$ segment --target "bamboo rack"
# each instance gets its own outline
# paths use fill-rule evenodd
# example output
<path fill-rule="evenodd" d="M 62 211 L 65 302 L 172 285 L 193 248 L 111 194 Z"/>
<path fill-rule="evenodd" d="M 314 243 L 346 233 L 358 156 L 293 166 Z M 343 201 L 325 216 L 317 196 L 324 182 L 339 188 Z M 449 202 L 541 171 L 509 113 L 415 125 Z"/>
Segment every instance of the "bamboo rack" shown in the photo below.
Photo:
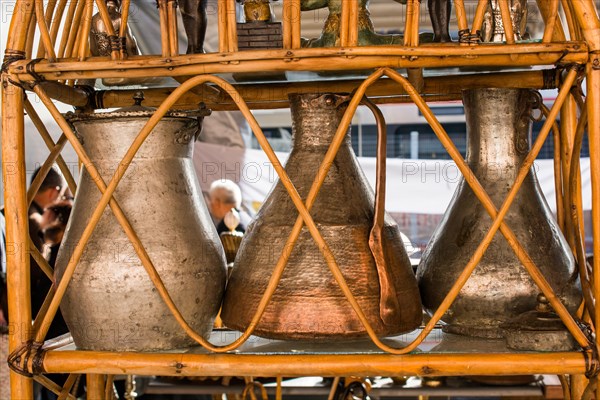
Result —
<path fill-rule="evenodd" d="M 555 145 L 555 179 L 559 223 L 579 264 L 584 298 L 578 317 L 587 322 L 593 332 L 600 322 L 600 309 L 594 302 L 600 295 L 600 112 L 600 20 L 593 0 L 536 0 L 545 28 L 538 41 L 516 41 L 510 19 L 509 0 L 497 0 L 507 38 L 503 43 L 481 43 L 481 36 L 488 0 L 478 0 L 474 15 L 466 15 L 465 0 L 453 0 L 461 40 L 444 44 L 429 44 L 419 41 L 419 23 L 425 12 L 419 1 L 409 0 L 402 45 L 359 46 L 359 1 L 341 1 L 339 47 L 302 49 L 300 0 L 283 0 L 283 49 L 238 51 L 234 0 L 218 1 L 219 44 L 217 53 L 187 55 L 178 53 L 176 1 L 158 0 L 162 54 L 133 56 L 113 48 L 110 57 L 91 57 L 88 40 L 93 13 L 98 11 L 110 34 L 114 35 L 104 0 L 63 1 L 17 0 L 9 31 L 2 72 L 2 148 L 7 242 L 16 244 L 17 251 L 8 253 L 9 307 L 13 329 L 9 338 L 12 396 L 31 400 L 33 379 L 66 397 L 78 374 L 87 374 L 88 387 L 93 398 L 108 399 L 113 374 L 192 376 L 334 376 L 411 375 L 430 376 L 560 374 L 564 391 L 574 399 L 584 398 L 595 389 L 598 399 L 599 345 L 566 310 L 503 219 L 546 137 L 552 132 Z M 287 93 L 323 91 L 352 93 L 352 99 L 320 168 L 326 172 L 337 153 L 355 111 L 365 94 L 376 104 L 414 102 L 464 176 L 473 174 L 429 107 L 428 101 L 461 99 L 461 90 L 478 87 L 559 88 L 559 93 L 552 108 L 544 110 L 545 123 L 504 203 L 498 209 L 476 179 L 467 182 L 494 222 L 439 309 L 410 343 L 394 346 L 383 342 L 373 331 L 309 212 L 327 173 L 316 176 L 306 200 L 300 198 L 250 110 L 288 107 Z M 195 332 L 177 309 L 145 249 L 113 195 L 121 177 L 156 124 L 170 108 L 192 109 L 201 101 L 214 110 L 241 110 L 297 209 L 298 218 L 249 328 L 230 342 L 216 345 Z M 71 128 L 52 101 L 59 101 L 88 111 L 129 105 L 133 89 L 92 90 L 75 86 L 77 80 L 107 78 L 151 78 L 173 77 L 180 81 L 179 87 L 145 89 L 146 105 L 158 108 L 120 162 L 120 176 L 95 181 L 102 195 L 59 284 L 53 285 L 38 316 L 30 314 L 28 208 L 33 194 L 25 189 L 25 114 L 29 115 L 51 152 L 34 184 L 39 185 L 54 160 L 62 167 L 72 191 L 76 185 L 59 153 L 69 141 L 83 164 L 94 176 L 100 176 Z M 48 341 L 42 348 L 47 331 L 88 240 L 106 207 L 110 208 L 125 231 L 155 287 L 184 331 L 204 348 L 201 354 L 92 352 L 53 347 Z M 557 353 L 416 353 L 456 297 L 497 233 L 503 235 L 580 346 L 580 351 Z M 377 350 L 373 353 L 265 354 L 243 350 L 279 282 L 301 228 L 306 227 L 321 251 L 335 280 L 363 324 Z M 584 130 L 589 136 L 592 185 L 592 227 L 583 227 L 579 157 Z M 221 74 L 279 72 L 284 71 L 308 71 L 317 77 L 310 82 L 229 83 Z M 37 113 L 37 107 L 48 110 L 64 133 L 55 144 Z M 585 264 L 584 229 L 593 231 L 594 265 Z M 341 73 L 362 70 L 364 78 L 319 79 L 322 72 Z M 45 373 L 73 373 L 63 389 L 47 379 Z M 447 76 L 426 75 L 435 68 L 469 68 Z M 123 1 L 121 38 L 125 35 L 131 1 Z M 35 106 L 23 97 L 26 92 L 34 92 L 42 102 Z M 48 275 L 53 273 L 38 253 L 32 254 Z M 587 87 L 585 101 L 573 88 L 580 89 L 583 77 Z M 407 77 L 398 71 L 407 69 Z"/>

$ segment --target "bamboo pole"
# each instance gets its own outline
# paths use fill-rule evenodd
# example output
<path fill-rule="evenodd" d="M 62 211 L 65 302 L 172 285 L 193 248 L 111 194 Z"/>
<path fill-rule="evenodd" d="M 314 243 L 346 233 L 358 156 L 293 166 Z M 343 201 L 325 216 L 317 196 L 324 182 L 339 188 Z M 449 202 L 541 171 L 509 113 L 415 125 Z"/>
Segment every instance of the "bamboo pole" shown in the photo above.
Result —
<path fill-rule="evenodd" d="M 86 377 L 87 387 L 86 393 L 87 391 L 86 400 L 105 400 L 105 395 L 104 397 L 105 392 L 104 387 L 105 389 L 105 380 L 103 375 L 97 374 L 88 373 Z"/>
<path fill-rule="evenodd" d="M 300 12 L 299 10 L 294 10 L 294 5 L 291 0 L 283 1 L 282 12 L 282 41 L 283 49 L 292 49 L 293 29 L 293 25 L 295 17 L 296 19 L 295 11 Z M 219 30 L 221 30 L 221 26 L 219 26 Z"/>
<path fill-rule="evenodd" d="M 6 45 L 6 53 L 16 52 L 21 54 L 26 51 L 26 43 L 29 36 L 23 34 L 23 32 L 27 32 L 34 14 L 35 5 L 34 4 L 34 0 L 17 0 L 14 9 L 14 13 L 9 26 Z"/>
<path fill-rule="evenodd" d="M 571 10 L 570 0 L 561 0 L 561 2 L 568 28 L 569 32 L 569 40 L 577 40 L 578 35 L 577 31 Z M 576 0 L 579 1 L 581 0 Z"/>
<path fill-rule="evenodd" d="M 51 22 L 51 26 L 50 33 L 52 43 L 56 43 L 57 38 L 59 29 L 61 24 L 66 7 L 69 0 L 60 0 L 57 7 L 55 14 Z M 56 57 L 61 57 L 58 53 Z"/>
<path fill-rule="evenodd" d="M 587 309 L 591 315 L 595 315 L 594 292 L 591 280 L 588 272 L 585 245 L 585 231 L 583 225 L 581 187 L 580 154 L 584 134 L 587 123 L 587 108 L 584 108 L 578 123 L 573 144 L 574 151 L 572 156 L 569 174 L 569 191 L 571 194 L 570 204 L 571 216 L 574 232 L 573 232 L 576 255 L 583 295 Z"/>
<path fill-rule="evenodd" d="M 292 6 L 292 10 L 295 10 L 295 14 L 293 14 L 294 19 L 292 21 L 292 49 L 299 49 L 301 46 L 301 0 L 289 0 Z"/>
<path fill-rule="evenodd" d="M 29 207 L 46 177 L 63 148 L 67 141 L 67 137 L 63 134 L 52 148 L 50 154 L 44 162 L 40 168 L 38 173 L 31 184 L 28 190 L 27 195 L 27 206 Z"/>
<path fill-rule="evenodd" d="M 37 18 L 35 13 L 30 21 L 30 22 L 27 33 L 26 57 L 28 59 L 32 59 L 33 57 L 33 51 L 35 36 L 35 29 L 37 22 Z"/>
<path fill-rule="evenodd" d="M 359 19 L 358 0 L 346 1 L 349 5 L 348 20 L 348 41 L 347 46 L 358 46 L 359 26 Z"/>
<path fill-rule="evenodd" d="M 130 0 L 123 0 L 121 6 L 121 24 L 120 37 L 121 43 L 126 43 L 127 34 L 128 30 L 128 23 L 130 7 Z M 126 46 L 121 48 L 120 55 L 120 59 L 126 59 L 128 55 L 127 52 Z"/>
<path fill-rule="evenodd" d="M 76 0 L 77 6 L 72 23 L 68 31 L 68 39 L 65 50 L 65 57 L 73 57 L 75 53 L 76 43 L 79 36 L 80 38 L 79 32 L 82 26 L 81 21 L 88 0 Z"/>
<path fill-rule="evenodd" d="M 73 20 L 75 16 L 77 7 L 79 3 L 79 0 L 69 0 L 69 5 L 65 19 L 61 36 L 61 40 L 59 46 L 58 54 L 58 58 L 61 58 L 65 56 L 65 54 L 71 54 L 66 52 L 67 47 L 67 43 L 70 37 L 74 35 L 72 31 L 73 24 Z"/>
<path fill-rule="evenodd" d="M 340 26 L 339 37 L 339 43 L 336 43 L 336 46 L 343 47 L 347 47 L 348 43 L 348 36 L 350 21 L 350 4 L 349 6 L 350 1 L 346 0 L 347 1 L 341 0 L 342 6 L 341 10 L 339 26 Z"/>
<path fill-rule="evenodd" d="M 464 0 L 455 0 L 454 3 L 457 20 L 459 38 L 466 34 L 469 35 L 469 30 L 466 10 L 464 4 Z"/>
<path fill-rule="evenodd" d="M 237 52 L 238 48 L 237 26 L 236 15 L 235 0 L 226 0 L 227 16 L 227 32 L 228 52 Z"/>
<path fill-rule="evenodd" d="M 592 220 L 593 244 L 593 285 L 595 289 L 595 299 L 600 299 L 600 188 L 600 117 L 597 111 L 600 106 L 600 69 L 598 69 L 599 55 L 596 53 L 587 66 L 587 80 L 588 124 L 588 132 L 590 151 L 590 166 L 592 193 Z M 596 312 L 593 317 L 595 322 L 596 327 L 600 326 L 600 307 L 596 307 Z M 596 398 L 600 398 L 600 387 L 596 391 Z"/>
<path fill-rule="evenodd" d="M 169 44 L 170 52 L 171 56 L 175 56 L 179 54 L 178 30 L 177 25 L 177 2 L 174 0 L 167 0 L 166 4 L 167 14 L 167 20 L 168 32 Z"/>
<path fill-rule="evenodd" d="M 488 6 L 488 0 L 479 0 L 475 13 L 472 26 L 471 35 L 475 36 L 476 35 L 481 37 L 481 31 L 483 23 L 485 11 Z"/>
<path fill-rule="evenodd" d="M 219 44 L 219 53 L 226 53 L 228 50 L 228 32 L 227 25 L 228 27 L 227 10 L 227 0 L 218 0 L 218 22 Z"/>
<path fill-rule="evenodd" d="M 6 254 L 7 264 L 7 286 L 11 288 L 8 292 L 8 307 L 11 320 L 12 332 L 8 335 L 9 351 L 13 352 L 21 347 L 31 339 L 31 304 L 29 260 L 27 243 L 29 239 L 28 228 L 28 212 L 26 204 L 26 196 L 25 183 L 26 179 L 23 102 L 24 93 L 22 89 L 8 82 L 3 73 L 2 108 L 2 156 L 3 163 L 2 174 L 5 187 L 4 194 L 6 225 L 7 250 Z M 33 399 L 32 380 L 11 370 L 11 394 L 25 400 Z"/>
<path fill-rule="evenodd" d="M 38 45 L 37 58 L 42 58 L 45 50 L 45 52 L 49 61 L 56 61 L 56 55 L 54 49 L 54 45 L 48 27 L 50 23 L 54 9 L 56 5 L 56 0 L 49 0 L 47 4 L 47 8 L 44 15 L 43 0 L 36 0 L 36 16 L 38 23 L 39 31 L 41 39 Z"/>
<path fill-rule="evenodd" d="M 564 215 L 563 192 L 562 162 L 562 158 L 560 142 L 560 130 L 557 123 L 555 122 L 552 127 L 553 139 L 553 166 L 554 174 L 555 194 L 555 198 L 557 213 L 557 222 L 562 232 L 565 230 L 564 221 Z M 550 111 L 543 103 L 541 106 L 544 117 L 547 118 L 550 112 Z"/>
<path fill-rule="evenodd" d="M 562 176 L 564 177 L 563 198 L 563 206 L 565 210 L 569 210 L 571 195 L 568 183 L 573 147 L 573 143 L 577 122 L 577 107 L 572 94 L 569 94 L 561 110 L 560 126 L 561 136 L 561 144 Z M 575 252 L 575 247 L 573 233 L 573 223 L 570 213 L 565 213 L 565 236 L 569 245 L 573 252 Z"/>
<path fill-rule="evenodd" d="M 510 45 L 515 43 L 515 38 L 511 15 L 510 12 L 510 8 L 507 0 L 497 0 L 500 9 L 501 15 L 505 36 L 506 43 Z"/>
<path fill-rule="evenodd" d="M 230 57 L 223 56 L 215 57 L 211 54 L 202 54 L 206 58 L 188 57 L 179 57 L 172 59 L 168 66 L 152 57 L 138 57 L 134 60 L 123 60 L 119 64 L 98 60 L 93 63 L 46 63 L 42 61 L 34 66 L 34 71 L 48 80 L 117 77 L 186 76 L 190 75 L 246 71 L 255 72 L 292 70 L 297 71 L 335 71 L 378 67 L 403 68 L 449 67 L 462 66 L 468 58 L 470 66 L 517 66 L 553 64 L 557 62 L 566 63 L 585 63 L 589 57 L 585 45 L 570 43 L 566 44 L 543 44 L 544 49 L 537 44 L 521 44 L 513 46 L 482 45 L 478 46 L 421 46 L 408 50 L 402 47 L 374 48 L 358 47 L 340 50 L 335 48 L 321 49 L 298 49 L 292 55 L 290 50 L 272 50 L 229 53 Z M 23 81 L 30 81 L 34 79 L 26 71 L 26 63 L 18 61 L 9 66 L 9 71 Z M 348 62 L 347 56 L 353 57 L 352 63 Z M 468 49 L 467 53 L 455 50 Z"/>
<path fill-rule="evenodd" d="M 559 0 L 537 0 L 537 4 L 545 24 L 545 27 L 542 42 L 549 43 L 554 40 L 560 41 L 565 39 L 561 21 L 558 17 L 559 11 Z"/>
<path fill-rule="evenodd" d="M 42 121 L 37 112 L 30 102 L 26 98 L 24 105 L 25 110 L 48 148 L 51 150 L 56 147 L 49 133 L 46 129 Z M 61 155 L 59 153 L 56 158 L 56 162 L 60 169 L 72 193 L 75 193 L 77 185 L 68 166 Z"/>
<path fill-rule="evenodd" d="M 91 28 L 93 13 L 93 4 L 94 0 L 86 0 L 85 13 L 85 17 L 83 23 L 81 27 L 79 41 L 79 61 L 85 61 L 88 55 L 89 49 L 89 36 Z"/>
<path fill-rule="evenodd" d="M 161 37 L 161 41 L 162 57 L 164 58 L 171 57 L 171 53 L 170 44 L 168 23 L 167 6 L 166 0 L 157 0 L 159 12 L 160 25 Z M 221 34 L 220 29 L 218 34 Z"/>
<path fill-rule="evenodd" d="M 579 374 L 574 374 L 576 375 L 571 375 L 570 379 L 571 399 L 581 399 L 584 391 L 587 384 L 587 380 L 585 375 Z"/>
<path fill-rule="evenodd" d="M 38 375 L 34 377 L 34 380 L 55 394 L 59 396 L 57 400 L 63 400 L 67 399 L 72 400 L 77 400 L 74 396 L 67 391 L 63 394 L 64 390 L 65 390 L 45 376 L 43 375 Z M 68 379 L 72 376 L 77 376 L 75 375 L 70 375 Z M 64 384 L 66 386 L 68 382 Z"/>
<path fill-rule="evenodd" d="M 147 353 L 118 353 L 64 350 L 62 351 L 48 351 L 43 358 L 43 368 L 46 373 L 65 372 L 75 373 L 84 372 L 104 374 L 122 374 L 180 376 L 253 376 L 259 371 L 266 376 L 300 377 L 305 376 L 347 376 L 351 373 L 358 376 L 394 376 L 398 375 L 441 376 L 553 374 L 583 374 L 585 370 L 585 361 L 580 353 L 515 353 L 495 354 L 491 353 L 465 354 L 417 353 L 403 356 L 384 354 L 369 354 L 367 363 L 364 355 L 349 354 L 235 354 Z"/>

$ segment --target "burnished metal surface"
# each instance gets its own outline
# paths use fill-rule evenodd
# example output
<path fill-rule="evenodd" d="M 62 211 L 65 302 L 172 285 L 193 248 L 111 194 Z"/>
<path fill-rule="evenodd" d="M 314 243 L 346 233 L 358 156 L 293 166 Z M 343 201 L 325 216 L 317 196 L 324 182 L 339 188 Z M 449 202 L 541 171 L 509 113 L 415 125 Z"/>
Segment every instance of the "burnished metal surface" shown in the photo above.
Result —
<path fill-rule="evenodd" d="M 185 318 L 195 330 L 208 336 L 221 303 L 226 277 L 224 253 L 203 199 L 191 160 L 194 136 L 199 127 L 196 119 L 168 116 L 161 120 L 141 148 L 118 186 L 114 195 L 146 249 L 171 296 Z M 194 343 L 182 330 L 158 294 L 125 234 L 108 206 L 92 235 L 63 300 L 61 309 L 78 348 L 91 350 L 144 351 L 185 347 Z M 101 116 L 87 115 L 71 118 L 85 148 L 104 180 L 109 181 L 136 135 L 149 118 L 136 106 L 134 111 L 125 111 Z M 100 198 L 100 193 L 89 173 L 83 168 L 70 221 L 57 261 L 56 278 L 60 281 L 69 258 Z"/>
<path fill-rule="evenodd" d="M 351 290 L 378 334 L 382 336 L 409 331 L 417 327 L 421 321 L 421 307 L 417 285 L 396 224 L 387 214 L 383 227 L 382 242 L 388 269 L 400 306 L 385 324 L 381 319 L 380 289 L 378 272 L 368 242 L 374 215 L 374 195 L 355 158 L 348 136 L 340 149 L 310 212 L 325 240 L 329 245 Z M 305 226 L 302 231 L 275 293 L 255 331 L 257 335 L 270 338 L 301 339 L 346 338 L 366 336 L 366 332 L 335 281 L 320 251 Z M 247 327 L 254 313 L 298 214 L 280 181 L 267 198 L 253 223 L 249 226 L 237 256 L 228 286 L 221 315 L 226 326 L 242 330 Z M 306 196 L 344 112 L 343 97 L 331 94 L 290 95 L 293 124 L 293 148 L 286 165 L 286 170 L 302 198 Z"/>
<path fill-rule="evenodd" d="M 463 91 L 463 98 L 467 123 L 467 163 L 496 206 L 500 207 L 516 178 L 518 170 L 529 150 L 528 137 L 530 133 L 533 92 L 525 89 L 474 89 Z M 502 337 L 499 325 L 520 314 L 535 308 L 537 295 L 540 291 L 528 274 L 501 233 L 497 232 L 486 253 L 442 320 L 450 325 L 445 328 L 451 332 L 483 337 Z M 463 178 L 440 224 L 434 233 L 424 253 L 417 272 L 424 307 L 431 313 L 438 307 L 491 226 L 491 219 Z M 538 185 L 533 169 L 527 176 L 506 216 L 505 220 L 559 297 L 573 313 L 582 298 L 575 273 L 575 262 Z"/>

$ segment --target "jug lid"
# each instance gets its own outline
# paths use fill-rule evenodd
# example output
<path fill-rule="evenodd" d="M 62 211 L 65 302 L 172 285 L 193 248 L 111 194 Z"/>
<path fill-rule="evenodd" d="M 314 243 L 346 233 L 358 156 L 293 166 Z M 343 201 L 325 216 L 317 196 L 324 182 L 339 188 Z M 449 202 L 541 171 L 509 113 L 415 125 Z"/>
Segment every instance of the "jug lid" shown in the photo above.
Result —
<path fill-rule="evenodd" d="M 144 93 L 141 91 L 136 91 L 132 97 L 134 104 L 130 106 L 123 107 L 111 112 L 89 113 L 77 113 L 69 112 L 65 114 L 65 118 L 71 122 L 110 119 L 117 118 L 138 117 L 151 117 L 156 112 L 156 108 L 148 107 L 142 105 L 144 98 Z M 205 107 L 204 103 L 200 103 L 198 109 L 186 111 L 180 110 L 168 110 L 162 118 L 189 118 L 191 119 L 202 118 L 211 114 L 211 110 Z"/>

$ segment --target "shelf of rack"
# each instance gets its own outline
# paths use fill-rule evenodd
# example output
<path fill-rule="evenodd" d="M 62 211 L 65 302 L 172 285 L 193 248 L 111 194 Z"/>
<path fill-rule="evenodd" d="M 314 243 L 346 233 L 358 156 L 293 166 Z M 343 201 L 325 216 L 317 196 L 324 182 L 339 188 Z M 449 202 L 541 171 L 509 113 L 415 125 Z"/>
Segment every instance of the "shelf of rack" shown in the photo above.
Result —
<path fill-rule="evenodd" d="M 241 109 L 263 146 L 267 141 L 248 110 L 287 107 L 287 93 L 312 91 L 353 92 L 357 103 L 364 93 L 378 103 L 416 102 L 432 126 L 437 124 L 424 103 L 430 100 L 459 99 L 461 89 L 479 87 L 561 88 L 561 102 L 548 116 L 563 115 L 575 124 L 561 123 L 562 134 L 574 139 L 579 118 L 571 88 L 580 88 L 585 77 L 587 117 L 591 159 L 594 251 L 593 275 L 580 277 L 590 288 L 584 307 L 588 312 L 586 320 L 593 327 L 600 323 L 600 307 L 593 307 L 600 289 L 600 98 L 600 21 L 593 0 L 563 1 L 570 41 L 556 17 L 559 0 L 537 2 L 546 23 L 543 40 L 489 44 L 479 43 L 418 44 L 418 18 L 407 22 L 404 45 L 357 47 L 357 1 L 343 2 L 340 48 L 300 48 L 300 21 L 285 19 L 283 49 L 238 51 L 231 13 L 234 0 L 219 0 L 220 47 L 217 53 L 181 55 L 173 48 L 173 25 L 162 28 L 163 54 L 126 57 L 117 51 L 109 57 L 89 57 L 85 24 L 69 33 L 71 21 L 51 17 L 54 8 L 47 5 L 45 18 L 34 18 L 45 12 L 42 0 L 17 0 L 3 65 L 2 151 L 8 243 L 22 244 L 17 251 L 7 254 L 10 311 L 14 330 L 9 337 L 12 393 L 22 399 L 32 398 L 32 379 L 47 373 L 89 374 L 98 398 L 103 398 L 99 375 L 124 374 L 179 376 L 392 376 L 409 375 L 436 376 L 546 374 L 572 375 L 570 388 L 573 398 L 580 398 L 587 383 L 582 374 L 591 377 L 587 390 L 594 390 L 599 368 L 597 340 L 587 336 L 565 312 L 557 311 L 582 346 L 582 351 L 553 353 L 507 352 L 502 343 L 470 340 L 458 347 L 434 348 L 444 341 L 434 327 L 444 310 L 439 310 L 425 328 L 406 337 L 349 344 L 329 343 L 321 345 L 268 341 L 245 334 L 215 330 L 209 344 L 186 352 L 154 353 L 126 353 L 79 351 L 68 344 L 47 343 L 42 348 L 46 321 L 39 321 L 31 328 L 27 210 L 28 202 L 25 178 L 25 108 L 32 119 L 36 108 L 24 100 L 24 91 L 34 91 L 50 111 L 75 147 L 76 137 L 56 110 L 52 109 L 52 99 L 88 110 L 129 105 L 133 88 L 110 88 L 93 92 L 74 85 L 76 80 L 106 78 L 156 79 L 156 85 L 145 89 L 146 105 L 159 107 L 154 122 L 169 108 L 194 108 L 201 101 L 214 110 Z M 577 208 L 579 192 L 559 201 L 559 219 L 570 243 L 575 243 L 583 227 L 563 224 L 569 210 Z M 253 74 L 266 72 L 285 72 L 286 81 L 236 82 L 229 77 L 233 73 Z M 566 166 L 579 158 L 567 139 L 556 164 Z M 66 52 L 55 36 L 64 21 L 63 34 L 76 44 Z M 50 316 L 55 312 L 65 287 L 58 284 L 56 299 L 47 304 Z M 561 306 L 553 292 L 543 288 L 543 276 L 537 276 L 536 280 L 554 306 Z M 117 184 L 103 182 L 99 187 L 108 202 Z M 480 26 L 483 8 L 479 7 L 469 32 L 475 34 Z M 298 0 L 284 0 L 284 16 L 300 5 Z M 82 9 L 91 16 L 93 1 L 75 0 Z M 313 221 L 300 203 L 296 204 L 307 225 Z M 440 126 L 435 131 L 449 148 L 453 147 Z M 59 159 L 60 148 L 55 147 L 49 163 Z M 266 144 L 263 148 L 272 161 L 278 161 Z M 169 1 L 160 1 L 160 12 L 166 12 Z M 562 177 L 564 185 L 577 178 L 566 175 Z M 459 16 L 459 25 L 467 25 L 466 16 Z M 455 8 L 465 7 L 462 1 L 455 0 Z M 408 0 L 410 8 L 418 5 L 417 0 Z M 44 135 L 43 125 L 36 121 L 39 132 Z M 37 57 L 32 49 L 38 43 Z M 460 157 L 451 154 L 458 164 Z"/>

